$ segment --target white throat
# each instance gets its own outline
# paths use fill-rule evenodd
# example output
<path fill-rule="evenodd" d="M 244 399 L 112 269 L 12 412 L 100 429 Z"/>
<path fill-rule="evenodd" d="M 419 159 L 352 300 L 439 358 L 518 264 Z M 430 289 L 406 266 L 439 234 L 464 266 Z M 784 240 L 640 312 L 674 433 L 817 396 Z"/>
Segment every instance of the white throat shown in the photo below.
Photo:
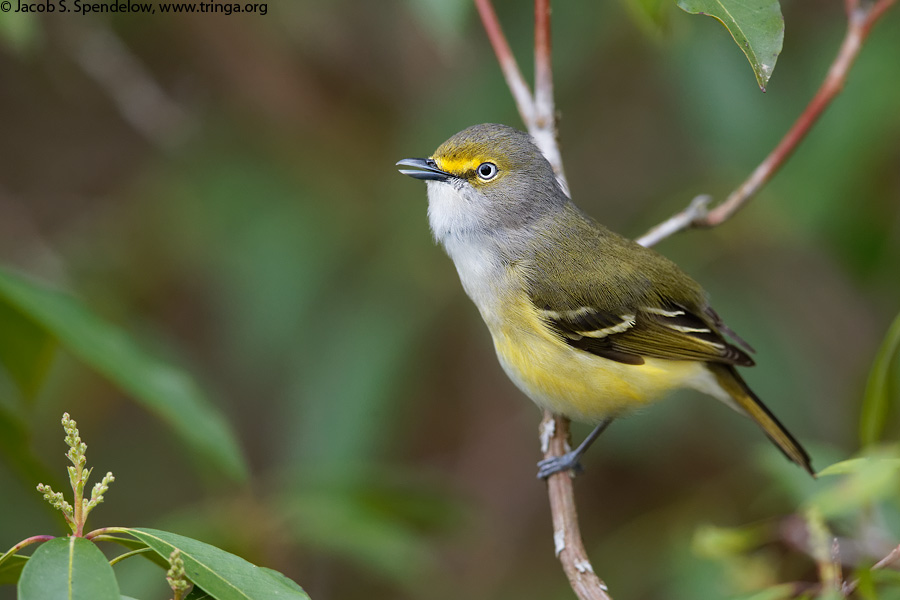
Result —
<path fill-rule="evenodd" d="M 497 294 L 507 276 L 502 263 L 502 256 L 496 243 L 486 225 L 486 216 L 482 214 L 483 208 L 470 200 L 451 182 L 427 182 L 429 204 L 428 213 L 429 223 L 435 239 L 441 244 L 456 266 L 462 284 L 467 294 L 478 307 L 484 317 L 493 312 L 486 309 L 497 301 Z"/>
<path fill-rule="evenodd" d="M 483 206 L 480 202 L 465 198 L 465 192 L 478 193 L 470 188 L 464 191 L 463 186 L 469 185 L 463 182 L 451 180 L 446 182 L 427 181 L 428 215 L 430 226 L 436 240 L 444 244 L 447 236 L 458 236 L 476 232 L 484 229 L 485 217 Z"/>

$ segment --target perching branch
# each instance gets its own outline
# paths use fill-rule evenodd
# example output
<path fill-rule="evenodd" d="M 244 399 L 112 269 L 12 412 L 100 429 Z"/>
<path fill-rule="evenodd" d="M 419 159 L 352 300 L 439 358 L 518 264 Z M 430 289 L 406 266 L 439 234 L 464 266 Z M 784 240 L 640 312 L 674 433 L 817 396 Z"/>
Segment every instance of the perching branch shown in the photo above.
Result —
<path fill-rule="evenodd" d="M 551 51 L 550 9 L 549 0 L 535 0 L 535 94 L 531 93 L 511 52 L 490 0 L 474 0 L 484 27 L 494 50 L 523 122 L 538 146 L 553 168 L 562 187 L 568 194 L 568 185 L 563 171 L 561 154 L 558 146 L 553 91 Z M 553 524 L 555 550 L 573 590 L 581 600 L 611 600 L 605 584 L 595 573 L 584 548 L 575 505 L 573 481 L 568 472 L 559 472 L 550 476 L 547 481 Z M 569 432 L 569 420 L 545 411 L 541 426 L 542 449 L 546 458 L 560 456 L 567 451 Z"/>
<path fill-rule="evenodd" d="M 843 88 L 850 70 L 863 44 L 875 23 L 897 0 L 877 0 L 870 2 L 863 0 L 845 0 L 848 23 L 847 31 L 839 50 L 821 86 L 800 116 L 778 144 L 741 185 L 736 188 L 722 203 L 710 210 L 698 204 L 698 197 L 694 199 L 688 208 L 652 229 L 636 241 L 645 246 L 652 246 L 676 232 L 690 228 L 705 228 L 718 226 L 730 218 L 740 209 L 777 173 L 822 114 Z"/>
<path fill-rule="evenodd" d="M 573 479 L 567 471 L 552 474 L 547 481 L 553 526 L 553 537 L 555 552 L 560 561 L 572 588 L 581 600 L 611 600 L 606 585 L 594 571 L 586 552 L 580 532 L 577 511 L 575 503 Z M 557 417 L 546 411 L 540 426 L 540 437 L 545 458 L 560 456 L 568 452 L 569 420 L 563 417 Z"/>

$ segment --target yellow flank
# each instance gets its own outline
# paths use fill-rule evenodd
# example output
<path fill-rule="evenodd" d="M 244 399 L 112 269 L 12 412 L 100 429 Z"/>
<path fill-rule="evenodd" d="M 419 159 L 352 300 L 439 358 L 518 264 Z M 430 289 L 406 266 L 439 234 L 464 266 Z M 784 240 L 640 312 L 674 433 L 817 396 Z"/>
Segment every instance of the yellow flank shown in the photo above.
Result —
<path fill-rule="evenodd" d="M 538 310 L 524 295 L 517 299 L 509 298 L 503 304 L 503 314 L 488 323 L 499 359 L 506 373 L 522 391 L 541 407 L 576 420 L 596 423 L 605 417 L 614 417 L 639 408 L 662 397 L 669 391 L 683 387 L 708 388 L 711 375 L 701 362 L 665 360 L 648 358 L 643 365 L 629 365 L 603 358 L 569 346 L 540 319 Z"/>
<path fill-rule="evenodd" d="M 487 160 L 484 156 L 460 155 L 455 155 L 453 156 L 433 157 L 438 167 L 438 168 L 448 173 L 452 173 L 456 174 L 474 171 L 479 165 Z"/>

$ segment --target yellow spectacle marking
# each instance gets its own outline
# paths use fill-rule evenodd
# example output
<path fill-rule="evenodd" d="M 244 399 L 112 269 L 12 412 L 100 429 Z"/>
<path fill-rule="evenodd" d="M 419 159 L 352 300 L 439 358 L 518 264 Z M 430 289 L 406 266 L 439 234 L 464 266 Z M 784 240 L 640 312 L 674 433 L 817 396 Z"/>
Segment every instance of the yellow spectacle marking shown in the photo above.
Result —
<path fill-rule="evenodd" d="M 450 156 L 448 157 L 433 157 L 439 169 L 449 173 L 459 174 L 475 170 L 479 165 L 488 159 L 481 156 Z"/>

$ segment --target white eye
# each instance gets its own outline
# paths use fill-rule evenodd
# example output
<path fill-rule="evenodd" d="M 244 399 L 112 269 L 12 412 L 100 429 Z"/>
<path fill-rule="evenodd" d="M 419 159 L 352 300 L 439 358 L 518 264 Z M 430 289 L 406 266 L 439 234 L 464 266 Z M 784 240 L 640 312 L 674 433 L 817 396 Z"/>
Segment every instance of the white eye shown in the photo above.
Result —
<path fill-rule="evenodd" d="M 497 175 L 498 171 L 497 167 L 494 163 L 488 162 L 484 162 L 479 165 L 476 170 L 477 175 L 481 180 L 486 181 L 493 179 Z"/>

